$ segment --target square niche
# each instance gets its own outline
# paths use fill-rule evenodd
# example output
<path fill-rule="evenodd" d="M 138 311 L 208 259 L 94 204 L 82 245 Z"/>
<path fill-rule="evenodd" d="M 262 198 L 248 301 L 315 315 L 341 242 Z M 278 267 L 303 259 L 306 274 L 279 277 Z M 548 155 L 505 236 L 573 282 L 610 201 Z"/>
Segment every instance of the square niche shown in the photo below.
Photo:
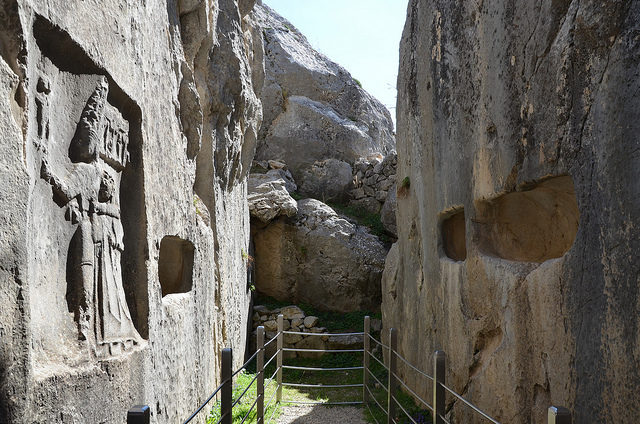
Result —
<path fill-rule="evenodd" d="M 189 241 L 176 236 L 166 236 L 161 240 L 158 270 L 163 297 L 170 294 L 183 293 L 191 292 L 193 280 L 194 250 L 194 245 Z"/>

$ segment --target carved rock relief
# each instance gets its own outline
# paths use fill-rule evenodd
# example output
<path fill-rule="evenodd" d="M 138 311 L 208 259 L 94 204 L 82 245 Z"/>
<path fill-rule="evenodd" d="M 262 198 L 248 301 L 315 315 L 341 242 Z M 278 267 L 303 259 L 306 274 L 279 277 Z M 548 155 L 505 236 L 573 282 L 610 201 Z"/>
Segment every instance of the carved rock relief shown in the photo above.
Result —
<path fill-rule="evenodd" d="M 68 155 L 73 167 L 72 175 L 65 179 L 56 175 L 45 151 L 41 167 L 41 177 L 52 186 L 56 203 L 65 209 L 65 219 L 76 227 L 69 246 L 67 261 L 67 301 L 78 327 L 79 339 L 88 341 L 92 350 L 98 358 L 108 357 L 129 350 L 141 342 L 141 338 L 133 323 L 125 295 L 121 265 L 121 257 L 124 251 L 124 233 L 121 216 L 119 195 L 122 173 L 129 161 L 128 144 L 129 125 L 116 108 L 107 101 L 109 84 L 106 78 L 102 77 L 87 101 L 68 149 Z M 48 137 L 48 121 L 38 113 L 38 137 Z M 38 104 L 45 110 L 48 101 L 39 94 L 35 98 L 43 98 Z M 75 179 L 73 174 L 83 175 Z"/>

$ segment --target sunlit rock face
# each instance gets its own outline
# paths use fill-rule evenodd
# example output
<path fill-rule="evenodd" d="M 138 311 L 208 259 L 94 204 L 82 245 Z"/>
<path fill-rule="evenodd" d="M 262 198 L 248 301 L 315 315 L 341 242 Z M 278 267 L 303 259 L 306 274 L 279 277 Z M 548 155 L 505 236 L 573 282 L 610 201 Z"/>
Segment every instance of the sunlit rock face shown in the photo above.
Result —
<path fill-rule="evenodd" d="M 249 247 L 249 214 L 246 201 L 247 179 L 262 114 L 258 96 L 263 82 L 262 35 L 251 16 L 253 1 L 140 1 L 110 0 L 102 2 L 4 0 L 0 7 L 0 224 L 0 422 L 23 423 L 45 422 L 122 423 L 132 404 L 150 404 L 154 422 L 182 422 L 220 382 L 218 353 L 222 347 L 233 347 L 236 367 L 243 360 L 249 305 L 243 250 Z"/>
<path fill-rule="evenodd" d="M 385 327 L 398 327 L 400 352 L 427 371 L 432 367 L 429 353 L 441 348 L 448 354 L 447 380 L 450 386 L 503 423 L 544 422 L 548 405 L 563 405 L 574 411 L 574 422 L 636 422 L 640 412 L 638 355 L 640 351 L 640 266 L 636 256 L 640 250 L 640 140 L 640 119 L 637 34 L 640 29 L 640 4 L 632 2 L 459 2 L 411 0 L 401 44 L 398 86 L 398 244 L 391 249 L 383 277 L 383 315 Z M 450 422 L 475 422 L 467 408 L 451 403 Z M 425 395 L 427 384 L 406 370 L 408 381 Z"/>
<path fill-rule="evenodd" d="M 259 133 L 256 160 L 280 159 L 286 162 L 299 186 L 301 192 L 319 199 L 331 197 L 342 197 L 325 193 L 325 188 L 333 186 L 330 179 L 319 184 L 312 169 L 316 161 L 335 159 L 352 167 L 357 159 L 374 155 L 384 156 L 395 148 L 395 140 L 391 116 L 384 106 L 360 87 L 359 83 L 343 68 L 312 48 L 305 37 L 289 22 L 266 6 L 256 6 L 256 17 L 262 28 L 264 40 L 265 80 L 261 98 L 264 108 L 264 121 Z M 352 187 L 345 187 L 340 195 L 345 196 Z"/>
<path fill-rule="evenodd" d="M 387 250 L 380 240 L 367 229 L 339 215 L 329 206 L 315 199 L 302 199 L 297 202 L 297 214 L 291 217 L 282 216 L 268 223 L 253 221 L 252 234 L 255 251 L 256 290 L 261 293 L 283 301 L 309 304 L 319 309 L 342 312 L 379 310 L 380 301 L 380 282 Z M 257 217 L 253 210 L 252 216 Z"/>

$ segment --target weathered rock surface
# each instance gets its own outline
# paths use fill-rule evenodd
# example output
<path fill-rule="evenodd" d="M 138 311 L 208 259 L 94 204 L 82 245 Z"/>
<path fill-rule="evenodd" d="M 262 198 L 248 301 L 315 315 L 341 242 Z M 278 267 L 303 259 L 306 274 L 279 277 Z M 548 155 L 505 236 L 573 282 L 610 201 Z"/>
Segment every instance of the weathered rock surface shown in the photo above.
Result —
<path fill-rule="evenodd" d="M 448 354 L 448 384 L 501 422 L 516 423 L 544 422 L 548 405 L 563 405 L 574 411 L 573 422 L 636 422 L 640 414 L 638 351 L 639 347 L 640 263 L 636 260 L 640 247 L 640 138 L 640 118 L 637 35 L 640 28 L 640 3 L 636 2 L 502 1 L 461 4 L 434 0 L 411 0 L 401 46 L 401 60 L 398 87 L 398 178 L 410 177 L 410 187 L 398 200 L 398 243 L 389 254 L 384 278 L 383 313 L 385 328 L 398 327 L 401 354 L 428 370 L 424 354 L 440 348 Z M 468 409 L 456 404 L 451 411 L 450 422 L 474 422 Z M 422 391 L 423 383 L 408 375 L 412 386 Z"/>
<path fill-rule="evenodd" d="M 396 183 L 390 187 L 380 213 L 380 218 L 385 230 L 394 235 L 397 236 L 396 212 L 397 208 L 397 192 Z"/>
<path fill-rule="evenodd" d="M 252 226 L 252 236 L 255 246 L 256 287 L 258 291 L 281 300 L 307 303 L 326 310 L 346 311 L 361 310 L 377 310 L 380 300 L 380 282 L 386 250 L 380 241 L 366 229 L 339 217 L 333 209 L 314 198 L 297 201 L 298 212 L 295 218 L 278 218 L 266 226 Z"/>
<path fill-rule="evenodd" d="M 370 159 L 364 158 L 359 159 L 354 165 L 353 170 L 353 189 L 350 193 L 350 199 L 349 203 L 353 206 L 362 208 L 372 213 L 381 213 L 389 199 L 391 201 L 383 212 L 387 215 L 386 220 L 391 227 L 396 223 L 391 221 L 391 215 L 394 215 L 393 219 L 395 222 L 395 212 L 396 208 L 395 199 L 395 193 L 397 161 L 397 154 L 392 152 L 382 159 L 374 157 Z M 387 230 L 395 234 L 395 230 L 392 232 L 388 227 Z"/>
<path fill-rule="evenodd" d="M 300 193 L 313 198 L 322 199 L 326 202 L 333 201 L 343 202 L 347 200 L 347 194 L 352 186 L 352 167 L 346 162 L 331 158 L 325 160 L 316 162 L 308 168 L 302 171 L 302 184 L 300 188 Z"/>
<path fill-rule="evenodd" d="M 250 174 L 248 181 L 248 202 L 250 215 L 265 223 L 267 223 L 278 216 L 295 216 L 297 212 L 297 203 L 290 195 L 287 189 L 287 182 L 279 174 Z"/>
<path fill-rule="evenodd" d="M 353 165 L 357 159 L 375 154 L 385 154 L 395 148 L 393 125 L 389 113 L 384 106 L 362 89 L 346 70 L 312 48 L 304 36 L 290 23 L 266 6 L 257 6 L 256 15 L 264 33 L 265 67 L 265 82 L 261 97 L 264 107 L 264 121 L 260 130 L 256 159 L 282 159 L 289 165 L 296 181 L 303 186 L 306 182 L 303 171 L 312 167 L 315 162 L 331 158 Z"/>
<path fill-rule="evenodd" d="M 246 339 L 249 296 L 246 285 L 246 266 L 240 252 L 248 247 L 249 214 L 246 202 L 246 178 L 255 149 L 262 108 L 256 95 L 264 80 L 262 30 L 256 29 L 249 14 L 252 1 L 199 1 L 108 1 L 104 2 L 0 0 L 0 209 L 0 421 L 4 423 L 122 423 L 127 410 L 134 404 L 150 404 L 153 422 L 182 422 L 220 382 L 216 352 L 227 345 L 234 348 L 236 367 L 241 361 Z"/>

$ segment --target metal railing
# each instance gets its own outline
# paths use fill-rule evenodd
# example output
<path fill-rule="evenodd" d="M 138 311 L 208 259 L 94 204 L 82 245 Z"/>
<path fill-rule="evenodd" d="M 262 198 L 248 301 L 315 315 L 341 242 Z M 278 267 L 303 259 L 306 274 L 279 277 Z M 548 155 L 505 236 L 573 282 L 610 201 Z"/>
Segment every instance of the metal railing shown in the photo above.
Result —
<path fill-rule="evenodd" d="M 386 415 L 386 424 L 398 424 L 397 420 L 401 411 L 412 424 L 419 424 L 416 420 L 398 400 L 399 387 L 432 413 L 433 424 L 451 424 L 446 417 L 446 399 L 447 393 L 486 421 L 495 424 L 501 424 L 445 384 L 446 356 L 443 351 L 435 351 L 432 356 L 433 360 L 433 375 L 428 374 L 412 364 L 398 353 L 397 331 L 392 327 L 389 332 L 389 346 L 371 335 L 370 318 L 364 317 L 364 331 L 352 333 L 320 333 L 289 331 L 284 331 L 283 315 L 279 314 L 277 320 L 277 334 L 265 344 L 265 331 L 263 326 L 257 327 L 257 350 L 238 370 L 232 372 L 232 351 L 229 347 L 222 350 L 221 383 L 183 424 L 188 424 L 197 416 L 216 395 L 220 394 L 221 417 L 215 424 L 233 424 L 233 408 L 238 405 L 251 386 L 256 382 L 256 398 L 240 422 L 244 424 L 255 408 L 255 424 L 265 424 L 264 416 L 274 400 L 279 404 L 365 405 L 376 423 L 380 424 L 370 407 L 377 407 Z M 294 366 L 283 365 L 284 352 L 311 353 L 363 353 L 363 366 L 327 368 Z M 315 388 L 347 388 L 362 387 L 362 401 L 344 402 L 304 402 L 282 399 L 282 387 Z M 331 385 L 317 384 L 291 383 L 283 382 L 283 369 L 319 372 L 346 371 L 363 370 L 363 384 L 335 384 Z M 363 349 L 322 349 L 284 348 L 284 335 L 303 335 L 309 337 L 344 336 L 363 336 Z M 424 379 L 426 385 L 432 385 L 433 400 L 431 404 L 423 398 L 398 375 L 398 359 L 409 370 Z M 246 368 L 256 358 L 256 375 L 240 395 L 233 401 L 233 378 Z M 150 407 L 144 405 L 136 405 L 127 412 L 127 424 L 150 424 Z M 548 424 L 571 424 L 572 419 L 570 411 L 565 408 L 552 406 L 548 410 Z M 376 377 L 372 369 L 370 359 L 374 359 L 387 373 L 387 380 L 386 384 Z M 371 378 L 386 394 L 386 409 L 377 398 L 371 388 Z M 371 340 L 387 352 L 388 365 L 374 354 L 371 345 Z M 265 369 L 275 358 L 277 362 L 276 370 L 265 385 L 264 375 Z M 278 349 L 265 364 L 264 360 L 266 347 L 275 341 Z M 265 403 L 265 390 L 275 379 L 277 386 L 270 399 Z M 266 424 L 271 423 L 277 408 L 274 408 Z"/>
<path fill-rule="evenodd" d="M 281 387 L 293 387 L 317 389 L 330 388 L 337 389 L 346 388 L 363 387 L 363 383 L 357 384 L 316 384 L 288 383 L 282 381 L 282 369 L 290 369 L 317 372 L 326 372 L 345 371 L 362 370 L 363 366 L 349 367 L 338 367 L 328 368 L 289 366 L 283 364 L 283 357 L 282 352 L 311 353 L 328 353 L 332 354 L 339 353 L 363 353 L 365 349 L 322 349 L 300 348 L 283 348 L 279 350 L 278 383 L 278 401 L 285 404 L 297 404 L 314 405 L 318 404 L 327 405 L 361 405 L 363 401 L 341 402 L 324 402 L 320 401 L 312 402 L 304 402 L 281 399 Z M 351 336 L 364 336 L 365 332 L 339 333 L 320 333 L 289 331 L 284 331 L 283 320 L 283 315 L 279 315 L 277 320 L 278 330 L 277 335 L 278 339 L 284 341 L 284 335 L 301 335 L 309 337 L 315 337 L 338 336 L 346 337 Z M 283 345 L 279 341 L 279 346 Z"/>

